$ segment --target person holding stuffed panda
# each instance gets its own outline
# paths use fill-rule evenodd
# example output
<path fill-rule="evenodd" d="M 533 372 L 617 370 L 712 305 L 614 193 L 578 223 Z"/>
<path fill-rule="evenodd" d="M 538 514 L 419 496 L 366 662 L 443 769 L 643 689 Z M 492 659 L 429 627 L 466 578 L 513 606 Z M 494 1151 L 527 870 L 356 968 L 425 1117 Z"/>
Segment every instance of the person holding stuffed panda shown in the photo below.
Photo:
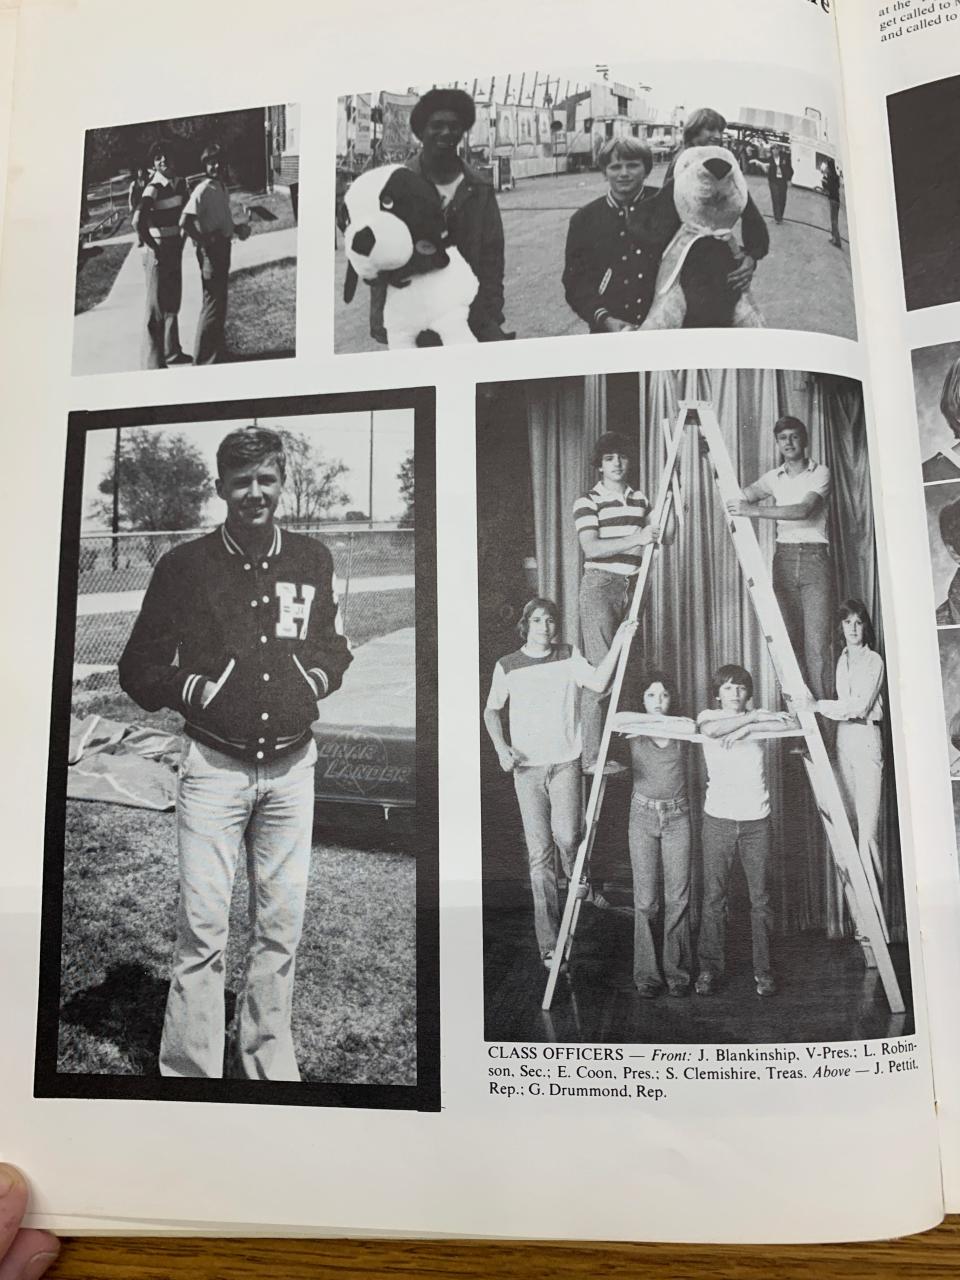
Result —
<path fill-rule="evenodd" d="M 491 179 L 465 163 L 459 153 L 460 144 L 475 122 L 476 112 L 473 100 L 465 91 L 457 89 L 431 89 L 418 100 L 410 115 L 411 131 L 421 144 L 421 150 L 407 162 L 407 167 L 430 181 L 439 194 L 450 239 L 476 275 L 479 286 L 469 314 L 470 329 L 478 341 L 499 341 L 515 335 L 504 333 L 504 238 L 502 221 Z M 370 331 L 375 341 L 385 344 L 388 338 L 382 317 L 387 283 L 375 280 L 371 286 Z"/>

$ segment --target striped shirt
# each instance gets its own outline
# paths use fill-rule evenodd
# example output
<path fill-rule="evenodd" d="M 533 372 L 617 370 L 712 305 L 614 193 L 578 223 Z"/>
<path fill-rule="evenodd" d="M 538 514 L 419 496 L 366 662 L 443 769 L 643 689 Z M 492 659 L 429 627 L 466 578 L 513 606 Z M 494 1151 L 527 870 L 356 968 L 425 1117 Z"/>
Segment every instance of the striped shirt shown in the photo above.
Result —
<path fill-rule="evenodd" d="M 186 182 L 181 178 L 169 179 L 156 171 L 144 189 L 139 206 L 139 214 L 161 239 L 180 237 L 180 215 L 188 197 Z"/>
<path fill-rule="evenodd" d="M 573 510 L 575 525 L 578 536 L 585 531 L 594 531 L 601 538 L 617 538 L 640 531 L 646 523 L 650 507 L 649 499 L 642 493 L 627 486 L 622 495 L 611 492 L 598 483 L 586 494 L 576 500 Z M 637 572 L 642 560 L 642 547 L 637 552 L 613 554 L 609 557 L 587 557 L 583 569 L 594 569 L 629 577 Z"/>

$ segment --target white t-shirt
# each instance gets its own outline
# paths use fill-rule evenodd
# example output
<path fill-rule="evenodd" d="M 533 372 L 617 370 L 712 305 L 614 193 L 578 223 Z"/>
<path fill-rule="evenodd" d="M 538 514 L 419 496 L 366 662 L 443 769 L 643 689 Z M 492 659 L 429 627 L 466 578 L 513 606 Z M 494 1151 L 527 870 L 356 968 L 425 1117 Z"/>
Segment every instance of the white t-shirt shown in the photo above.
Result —
<path fill-rule="evenodd" d="M 440 196 L 443 208 L 446 209 L 452 200 L 456 191 L 463 180 L 464 176 L 462 172 L 451 181 L 443 184 L 435 182 L 433 183 Z"/>
<path fill-rule="evenodd" d="M 805 469 L 795 475 L 790 475 L 783 466 L 768 471 L 759 478 L 754 487 L 764 496 L 772 498 L 776 506 L 796 505 L 812 492 L 817 493 L 822 500 L 817 511 L 805 520 L 777 520 L 776 542 L 780 544 L 817 543 L 827 545 L 829 541 L 826 530 L 827 511 L 826 506 L 832 484 L 828 467 L 808 459 Z"/>
<path fill-rule="evenodd" d="M 486 707 L 499 711 L 508 704 L 510 743 L 522 755 L 521 765 L 553 765 L 577 759 L 582 751 L 579 706 L 580 686 L 594 675 L 594 669 L 575 647 L 558 645 L 545 657 L 532 657 L 520 649 L 499 660 L 496 665 Z"/>
<path fill-rule="evenodd" d="M 724 747 L 722 740 L 705 738 L 702 743 L 708 778 L 704 807 L 704 812 L 714 817 L 738 821 L 747 821 L 765 818 L 770 814 L 769 796 L 766 784 L 762 741 L 746 739 Z M 702 711 L 697 720 L 698 728 L 707 721 L 729 718 L 732 713 L 718 709 Z"/>

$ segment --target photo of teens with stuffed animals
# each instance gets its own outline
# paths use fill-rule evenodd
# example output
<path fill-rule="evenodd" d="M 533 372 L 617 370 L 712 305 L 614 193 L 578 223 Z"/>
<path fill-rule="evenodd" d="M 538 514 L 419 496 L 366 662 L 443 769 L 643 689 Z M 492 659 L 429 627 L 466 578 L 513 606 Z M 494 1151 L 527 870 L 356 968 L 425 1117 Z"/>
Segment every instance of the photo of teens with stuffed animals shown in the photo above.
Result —
<path fill-rule="evenodd" d="M 906 1032 L 912 1025 L 899 835 L 863 398 L 860 383 L 826 374 L 768 370 L 613 373 L 478 387 L 477 421 L 486 1038 L 679 1043 L 814 1040 Z"/>
<path fill-rule="evenodd" d="M 782 328 L 856 336 L 836 112 L 829 85 L 785 75 L 772 87 L 769 68 L 733 67 L 705 76 L 652 64 L 641 79 L 636 68 L 496 76 L 414 90 L 348 95 L 338 100 L 335 350 L 368 351 L 575 334 L 702 328 Z M 677 103 L 694 101 L 715 85 L 718 101 L 688 108 Z"/>

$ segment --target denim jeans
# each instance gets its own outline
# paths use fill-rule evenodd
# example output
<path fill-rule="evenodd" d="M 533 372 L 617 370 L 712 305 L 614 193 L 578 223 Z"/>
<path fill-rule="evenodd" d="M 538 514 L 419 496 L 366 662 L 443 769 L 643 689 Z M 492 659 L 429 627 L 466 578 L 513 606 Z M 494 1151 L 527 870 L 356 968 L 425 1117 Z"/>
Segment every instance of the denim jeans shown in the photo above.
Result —
<path fill-rule="evenodd" d="M 527 847 L 537 942 L 542 956 L 556 947 L 560 916 L 555 855 L 558 851 L 564 872 L 568 877 L 572 872 L 580 837 L 581 821 L 581 771 L 579 759 L 554 765 L 514 767 L 513 775 Z"/>
<path fill-rule="evenodd" d="M 769 818 L 741 821 L 704 814 L 702 834 L 703 871 L 703 900 L 698 949 L 699 970 L 721 977 L 725 969 L 725 943 L 728 885 L 734 858 L 738 853 L 745 874 L 750 898 L 753 964 L 755 977 L 771 977 L 770 945 L 773 917 L 768 885 L 768 870 L 771 847 L 771 828 Z"/>
<path fill-rule="evenodd" d="M 832 642 L 835 625 L 835 610 L 832 568 L 827 544 L 819 543 L 777 543 L 773 562 L 772 582 L 791 644 L 808 687 L 816 699 L 826 698 L 831 687 L 835 667 Z"/>
<path fill-rule="evenodd" d="M 628 832 L 634 902 L 634 982 L 660 980 L 651 925 L 658 912 L 660 875 L 662 867 L 664 911 L 663 930 L 663 976 L 669 983 L 689 983 L 692 962 L 689 915 L 691 844 L 691 827 L 687 800 L 651 800 L 635 792 L 631 799 Z"/>
<path fill-rule="evenodd" d="M 855 723 L 842 721 L 837 724 L 836 751 L 840 788 L 849 820 L 856 834 L 861 860 L 866 868 L 872 860 L 879 885 L 883 884 L 883 870 L 878 838 L 881 802 L 883 762 L 880 725 L 873 723 Z"/>
<path fill-rule="evenodd" d="M 166 1008 L 160 1055 L 161 1075 L 218 1078 L 223 1075 L 225 956 L 232 889 L 240 847 L 245 843 L 249 884 L 250 935 L 243 984 L 237 1003 L 231 1073 L 250 1079 L 300 1080 L 291 1033 L 295 956 L 301 934 L 311 853 L 316 745 L 313 740 L 283 759 L 257 763 L 238 760 L 187 737 L 184 744 L 177 798 L 180 892 L 175 960 Z"/>
<path fill-rule="evenodd" d="M 617 629 L 627 613 L 635 578 L 599 570 L 587 569 L 580 580 L 579 607 L 584 657 L 595 667 L 607 654 Z M 583 764 L 589 766 L 596 762 L 601 741 L 604 715 L 608 704 L 608 697 L 584 688 L 581 692 L 581 727 L 583 743 Z"/>

